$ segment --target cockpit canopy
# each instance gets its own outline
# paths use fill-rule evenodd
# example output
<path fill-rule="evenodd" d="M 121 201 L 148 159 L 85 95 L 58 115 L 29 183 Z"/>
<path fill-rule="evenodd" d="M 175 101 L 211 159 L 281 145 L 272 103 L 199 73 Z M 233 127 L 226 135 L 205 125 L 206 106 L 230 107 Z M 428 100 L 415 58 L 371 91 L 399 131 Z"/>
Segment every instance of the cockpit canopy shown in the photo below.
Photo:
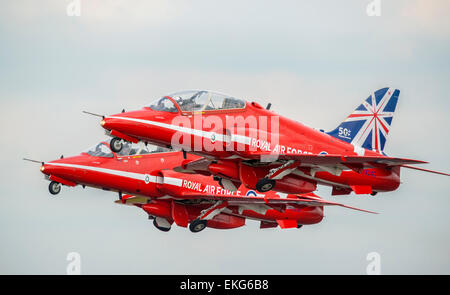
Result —
<path fill-rule="evenodd" d="M 157 146 L 151 145 L 150 144 L 146 145 L 142 142 L 136 143 L 123 142 L 123 147 L 120 152 L 117 153 L 117 156 L 128 156 L 141 155 L 157 153 L 169 152 L 171 151 L 170 149 Z"/>
<path fill-rule="evenodd" d="M 111 150 L 108 145 L 103 142 L 100 142 L 100 143 L 91 148 L 84 152 L 91 156 L 98 157 L 106 157 L 110 158 L 114 157 L 114 156 Z"/>
<path fill-rule="evenodd" d="M 157 153 L 168 152 L 172 150 L 160 147 L 152 145 L 145 145 L 144 143 L 140 142 L 136 144 L 135 143 L 123 142 L 123 147 L 119 153 L 116 153 L 118 157 L 130 156 Z M 109 146 L 110 141 L 111 139 L 108 140 L 104 141 L 89 149 L 84 153 L 86 153 L 92 156 L 99 157 L 110 158 L 115 157 Z"/>
<path fill-rule="evenodd" d="M 179 112 L 173 101 L 175 101 L 179 108 L 183 112 L 209 111 L 218 110 L 240 109 L 245 108 L 245 101 L 241 99 L 235 98 L 224 94 L 203 90 L 189 90 L 174 93 L 161 98 L 154 102 L 149 107 L 152 109 L 157 111 L 174 112 Z"/>

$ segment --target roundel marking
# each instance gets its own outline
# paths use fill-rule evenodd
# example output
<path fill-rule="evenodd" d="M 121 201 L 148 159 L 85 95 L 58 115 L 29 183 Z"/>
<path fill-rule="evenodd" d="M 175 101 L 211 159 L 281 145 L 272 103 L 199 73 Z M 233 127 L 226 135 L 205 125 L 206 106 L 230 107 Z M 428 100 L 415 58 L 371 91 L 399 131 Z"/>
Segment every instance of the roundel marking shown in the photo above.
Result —
<path fill-rule="evenodd" d="M 150 181 L 150 175 L 146 174 L 144 176 L 144 180 L 147 185 Z"/>
<path fill-rule="evenodd" d="M 212 143 L 214 143 L 216 139 L 216 137 L 215 133 L 212 133 L 211 138 L 210 138 Z"/>
<path fill-rule="evenodd" d="M 246 194 L 247 197 L 251 196 L 256 197 L 257 195 L 257 193 L 255 191 L 251 190 L 249 190 Z"/>

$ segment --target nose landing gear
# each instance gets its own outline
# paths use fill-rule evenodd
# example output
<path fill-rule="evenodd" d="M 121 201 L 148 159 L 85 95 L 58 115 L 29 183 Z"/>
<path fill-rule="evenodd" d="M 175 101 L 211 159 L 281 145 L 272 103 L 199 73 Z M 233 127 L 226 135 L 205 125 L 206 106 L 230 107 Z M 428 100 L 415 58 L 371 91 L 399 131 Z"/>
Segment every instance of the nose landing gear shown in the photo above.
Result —
<path fill-rule="evenodd" d="M 122 139 L 118 138 L 119 137 L 115 137 L 111 140 L 110 145 L 110 147 L 113 152 L 117 153 L 121 151 L 123 147 L 123 144 Z"/>
<path fill-rule="evenodd" d="M 49 191 L 52 195 L 56 195 L 60 193 L 61 189 L 61 184 L 57 182 L 53 181 L 51 183 L 50 181 L 49 187 Z"/>

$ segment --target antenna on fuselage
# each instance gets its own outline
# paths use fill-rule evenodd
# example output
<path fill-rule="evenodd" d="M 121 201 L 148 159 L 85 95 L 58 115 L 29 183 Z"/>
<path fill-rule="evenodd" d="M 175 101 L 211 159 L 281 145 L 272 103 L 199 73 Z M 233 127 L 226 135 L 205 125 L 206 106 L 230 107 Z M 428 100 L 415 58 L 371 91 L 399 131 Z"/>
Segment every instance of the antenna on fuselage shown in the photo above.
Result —
<path fill-rule="evenodd" d="M 266 110 L 270 110 L 272 104 L 270 103 L 268 103 L 267 107 L 266 105 Z"/>

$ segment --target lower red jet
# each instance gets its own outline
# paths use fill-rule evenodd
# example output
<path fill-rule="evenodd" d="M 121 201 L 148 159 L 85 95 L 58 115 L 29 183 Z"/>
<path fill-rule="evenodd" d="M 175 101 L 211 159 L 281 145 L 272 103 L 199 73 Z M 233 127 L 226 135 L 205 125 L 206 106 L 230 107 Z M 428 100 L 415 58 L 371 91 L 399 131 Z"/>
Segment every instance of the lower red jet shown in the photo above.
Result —
<path fill-rule="evenodd" d="M 137 206 L 143 209 L 153 221 L 154 226 L 163 231 L 169 231 L 173 222 L 182 227 L 189 227 L 192 232 L 198 232 L 207 227 L 222 229 L 229 229 L 243 226 L 246 219 L 259 220 L 261 228 L 279 227 L 283 228 L 299 228 L 306 224 L 316 224 L 323 220 L 323 206 L 339 206 L 371 213 L 376 213 L 325 200 L 311 193 L 300 195 L 289 195 L 272 192 L 262 194 L 241 186 L 235 191 L 224 190 L 211 176 L 182 173 L 172 170 L 186 160 L 194 160 L 199 157 L 160 148 L 151 150 L 143 144 L 126 144 L 119 153 L 112 152 L 108 140 L 77 156 L 42 163 L 41 170 L 50 181 L 49 192 L 54 195 L 60 193 L 62 185 L 71 186 L 81 185 L 118 192 L 120 197 L 117 203 Z"/>

